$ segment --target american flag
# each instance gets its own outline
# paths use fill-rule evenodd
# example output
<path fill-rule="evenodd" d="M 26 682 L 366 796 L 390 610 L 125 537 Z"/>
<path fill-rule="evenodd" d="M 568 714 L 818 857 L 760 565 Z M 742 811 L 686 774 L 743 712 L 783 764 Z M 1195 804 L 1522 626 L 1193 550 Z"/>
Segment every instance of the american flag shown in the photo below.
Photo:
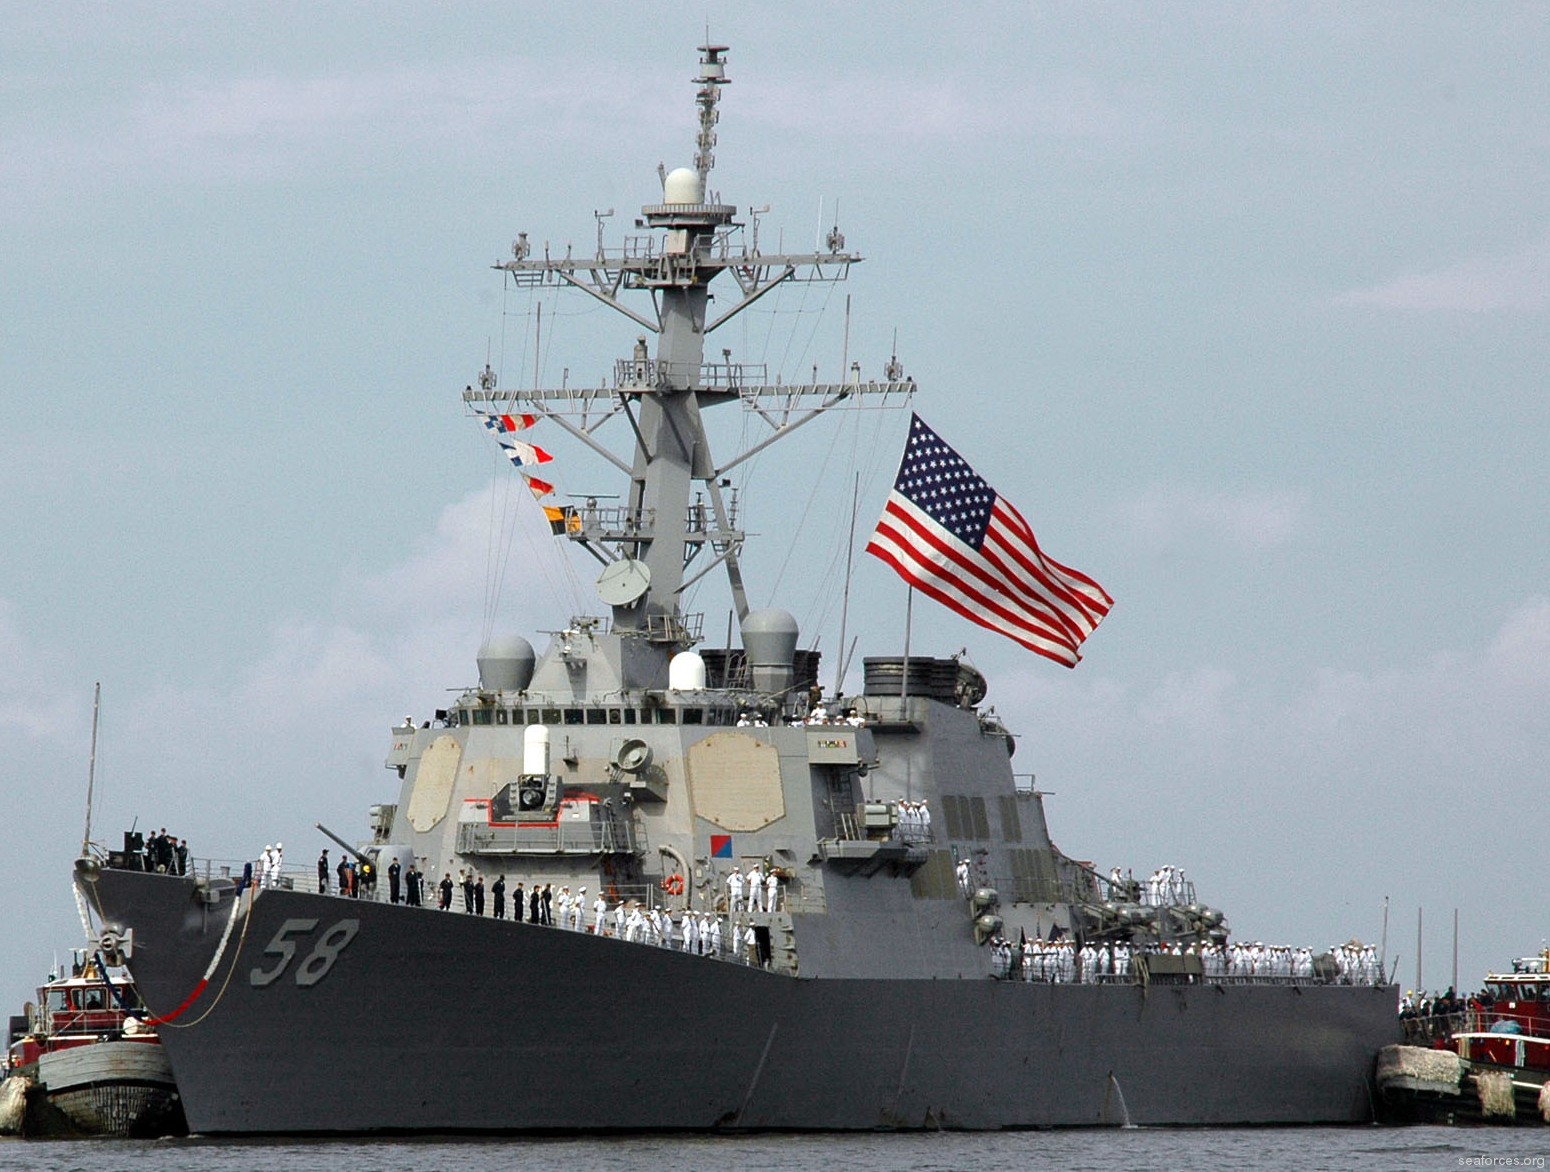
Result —
<path fill-rule="evenodd" d="M 909 584 L 975 623 L 1003 634 L 1040 655 L 1072 667 L 1080 660 L 1079 647 L 1113 605 L 1111 596 L 1094 580 L 1043 555 L 1027 521 L 922 420 L 913 415 L 906 447 L 893 490 L 866 550 L 890 565 Z"/>

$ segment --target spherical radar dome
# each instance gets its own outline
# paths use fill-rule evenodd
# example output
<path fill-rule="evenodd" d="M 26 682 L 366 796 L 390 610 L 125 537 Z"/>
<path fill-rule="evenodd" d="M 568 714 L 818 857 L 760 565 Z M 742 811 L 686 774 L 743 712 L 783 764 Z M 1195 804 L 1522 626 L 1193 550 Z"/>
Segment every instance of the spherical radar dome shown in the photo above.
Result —
<path fill-rule="evenodd" d="M 525 689 L 532 679 L 536 660 L 535 650 L 529 641 L 518 635 L 494 636 L 480 650 L 477 660 L 481 689 L 487 691 L 519 692 Z"/>
<path fill-rule="evenodd" d="M 698 173 L 691 168 L 679 167 L 668 173 L 663 181 L 663 203 L 669 205 L 700 205 L 703 201 L 703 191 Z"/>

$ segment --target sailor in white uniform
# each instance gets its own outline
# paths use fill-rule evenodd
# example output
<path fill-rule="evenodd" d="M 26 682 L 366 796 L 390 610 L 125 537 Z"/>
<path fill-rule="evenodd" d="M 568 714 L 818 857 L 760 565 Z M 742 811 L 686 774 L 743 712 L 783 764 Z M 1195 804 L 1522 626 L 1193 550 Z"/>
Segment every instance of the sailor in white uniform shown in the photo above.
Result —
<path fill-rule="evenodd" d="M 780 880 L 773 866 L 766 879 L 766 910 L 773 913 L 777 910 L 777 906 L 780 886 Z"/>
<path fill-rule="evenodd" d="M 764 890 L 764 877 L 757 861 L 750 869 L 747 875 L 749 909 L 753 911 L 762 910 Z"/>
<path fill-rule="evenodd" d="M 593 915 L 593 934 L 599 936 L 604 935 L 605 921 L 608 908 L 606 898 L 600 893 L 592 905 Z"/>
<path fill-rule="evenodd" d="M 735 914 L 741 910 L 744 892 L 744 879 L 739 867 L 735 864 L 726 881 L 728 892 L 728 907 L 729 913 Z"/>

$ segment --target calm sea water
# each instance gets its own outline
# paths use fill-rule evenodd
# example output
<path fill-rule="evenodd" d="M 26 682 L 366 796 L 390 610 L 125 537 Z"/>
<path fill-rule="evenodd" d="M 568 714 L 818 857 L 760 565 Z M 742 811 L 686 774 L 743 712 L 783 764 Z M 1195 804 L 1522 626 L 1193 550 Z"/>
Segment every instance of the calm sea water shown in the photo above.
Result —
<path fill-rule="evenodd" d="M 454 1139 L 371 1141 L 228 1141 L 206 1140 L 36 1142 L 0 1140 L 0 1168 L 29 1172 L 270 1172 L 300 1168 L 330 1168 L 358 1172 L 616 1172 L 639 1169 L 654 1172 L 900 1172 L 998 1172 L 1003 1169 L 1058 1169 L 1087 1172 L 1241 1169 L 1371 1169 L 1393 1172 L 1550 1166 L 1550 1129 L 1492 1129 L 1353 1127 L 1197 1130 L 1141 1129 L 976 1134 L 768 1135 L 711 1138 L 678 1136 L 512 1140 Z"/>

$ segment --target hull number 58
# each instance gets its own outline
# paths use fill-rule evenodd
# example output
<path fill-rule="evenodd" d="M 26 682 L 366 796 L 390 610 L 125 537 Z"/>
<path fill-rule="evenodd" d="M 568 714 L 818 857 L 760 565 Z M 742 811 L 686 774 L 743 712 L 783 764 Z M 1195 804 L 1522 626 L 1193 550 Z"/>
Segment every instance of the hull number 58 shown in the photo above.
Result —
<path fill-rule="evenodd" d="M 295 969 L 294 980 L 299 987 L 311 987 L 328 975 L 339 956 L 359 932 L 359 919 L 349 918 L 337 922 L 323 932 Z M 265 987 L 275 982 L 286 972 L 298 950 L 298 945 L 316 929 L 319 920 L 309 918 L 286 919 L 264 950 L 264 955 L 278 958 L 270 968 L 254 967 L 249 975 L 252 987 Z"/>

